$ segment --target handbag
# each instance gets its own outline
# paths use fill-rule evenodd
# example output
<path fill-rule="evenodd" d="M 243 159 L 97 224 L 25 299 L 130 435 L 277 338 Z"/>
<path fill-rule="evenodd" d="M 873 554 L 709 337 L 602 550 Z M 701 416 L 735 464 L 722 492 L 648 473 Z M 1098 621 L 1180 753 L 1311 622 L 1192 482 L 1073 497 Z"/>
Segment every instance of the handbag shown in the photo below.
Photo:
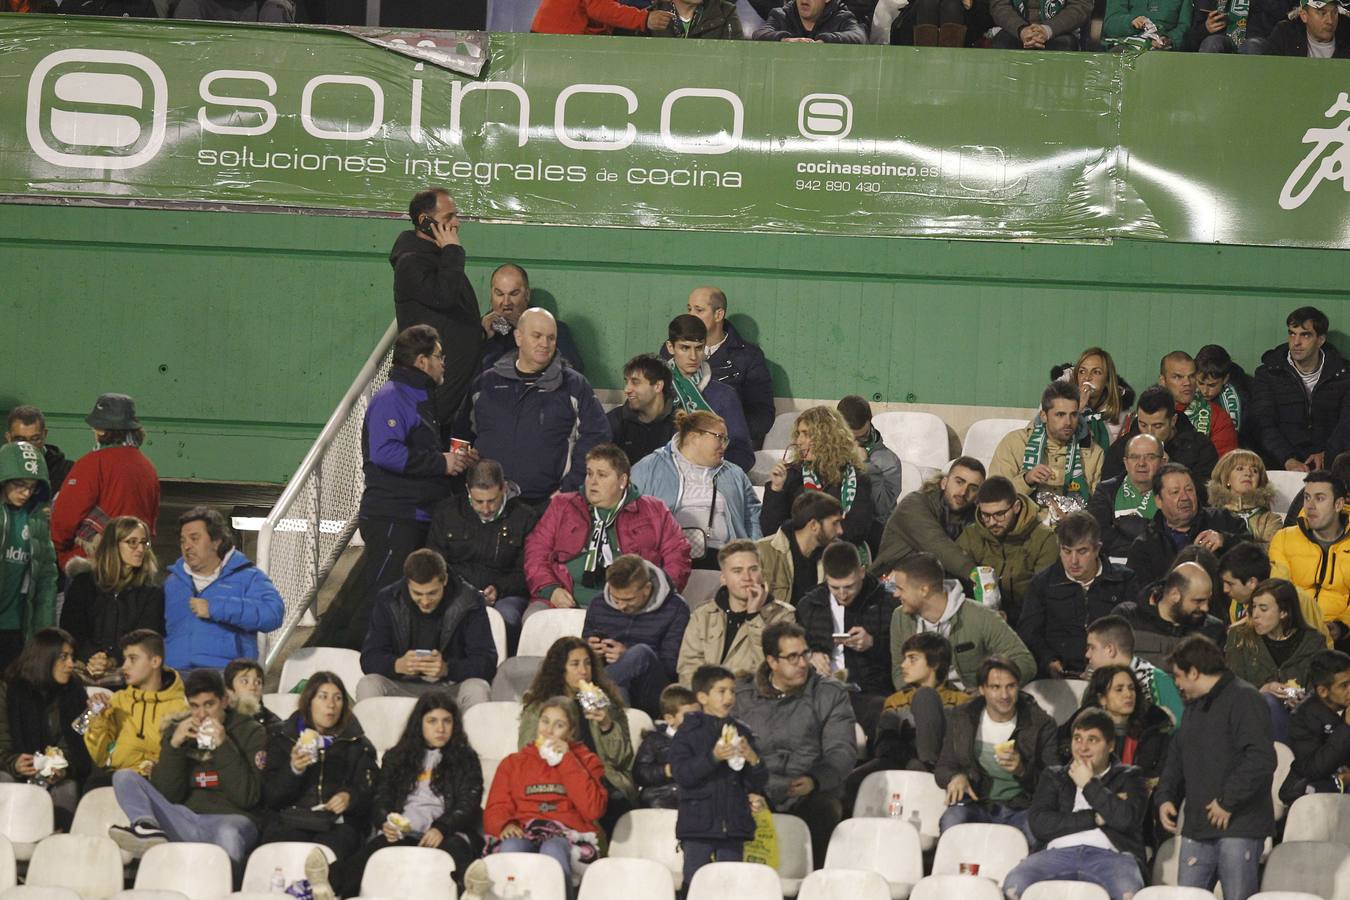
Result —
<path fill-rule="evenodd" d="M 707 529 L 700 528 L 696 526 L 682 528 L 682 532 L 690 545 L 690 560 L 700 560 L 708 553 L 708 537 L 712 530 L 716 512 L 717 495 L 718 491 L 716 481 L 714 480 L 708 520 Z"/>
<path fill-rule="evenodd" d="M 289 828 L 310 832 L 320 833 L 329 831 L 338 819 L 337 815 L 327 810 L 318 810 L 292 807 L 279 811 L 279 817 L 282 825 Z"/>

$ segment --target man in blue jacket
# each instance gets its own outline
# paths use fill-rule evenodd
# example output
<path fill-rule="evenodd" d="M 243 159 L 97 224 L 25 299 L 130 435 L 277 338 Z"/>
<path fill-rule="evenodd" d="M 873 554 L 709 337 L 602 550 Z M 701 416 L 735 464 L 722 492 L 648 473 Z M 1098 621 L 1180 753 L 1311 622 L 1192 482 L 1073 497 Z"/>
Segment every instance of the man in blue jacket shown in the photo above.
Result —
<path fill-rule="evenodd" d="M 606 570 L 606 584 L 601 598 L 589 604 L 581 635 L 606 662 L 606 674 L 629 695 L 631 705 L 647 712 L 655 718 L 660 715 L 660 693 L 667 685 L 676 682 L 679 654 L 690 613 L 686 601 L 677 593 L 666 574 L 658 567 L 633 554 L 624 554 L 615 559 Z"/>
<path fill-rule="evenodd" d="M 354 688 L 357 701 L 376 696 L 416 697 L 432 690 L 446 690 L 455 696 L 461 711 L 490 698 L 490 682 L 495 675 L 497 655 L 482 595 L 471 585 L 449 570 L 443 556 L 425 547 L 410 554 L 403 565 L 404 578 L 380 592 L 371 611 L 369 627 L 360 653 L 364 676 Z"/>
<path fill-rule="evenodd" d="M 465 437 L 472 436 L 477 456 L 500 461 L 507 478 L 520 486 L 522 500 L 537 505 L 555 493 L 579 490 L 585 476 L 585 456 L 593 447 L 610 439 L 610 429 L 603 408 L 586 378 L 564 363 L 557 353 L 557 323 L 548 311 L 535 307 L 522 314 L 515 327 L 516 353 L 505 355 L 474 381 L 457 433 Z"/>
<path fill-rule="evenodd" d="M 258 658 L 257 632 L 270 632 L 281 626 L 285 603 L 270 579 L 234 546 L 224 515 L 214 509 L 200 506 L 189 509 L 179 517 L 181 558 L 169 567 L 165 584 L 166 666 L 182 672 L 198 668 L 222 668 L 235 658 Z"/>

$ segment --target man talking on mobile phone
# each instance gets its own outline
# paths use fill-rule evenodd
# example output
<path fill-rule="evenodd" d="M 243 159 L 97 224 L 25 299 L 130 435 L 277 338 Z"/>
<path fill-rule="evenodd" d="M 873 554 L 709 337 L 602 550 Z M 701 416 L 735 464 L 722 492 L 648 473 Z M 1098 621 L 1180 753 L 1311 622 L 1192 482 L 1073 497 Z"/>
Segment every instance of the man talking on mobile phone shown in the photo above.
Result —
<path fill-rule="evenodd" d="M 435 392 L 435 409 L 446 440 L 469 383 L 477 371 L 484 335 L 476 294 L 465 272 L 466 253 L 461 243 L 459 209 L 446 188 L 432 186 L 414 195 L 407 211 L 413 227 L 399 234 L 389 257 L 394 271 L 394 299 L 398 331 L 422 324 L 433 326 L 440 336 L 445 367 L 443 380 Z"/>

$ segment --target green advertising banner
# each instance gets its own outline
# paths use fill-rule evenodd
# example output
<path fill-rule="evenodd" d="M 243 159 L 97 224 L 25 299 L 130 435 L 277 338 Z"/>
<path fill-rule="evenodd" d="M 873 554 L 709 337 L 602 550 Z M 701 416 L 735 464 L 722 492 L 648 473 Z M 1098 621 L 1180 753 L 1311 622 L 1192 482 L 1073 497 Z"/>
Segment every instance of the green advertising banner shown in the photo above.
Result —
<path fill-rule="evenodd" d="M 1319 247 L 1350 247 L 1350 102 L 1337 86 L 1350 69 L 1343 61 L 1241 60 L 1170 54 L 1070 54 L 502 35 L 426 34 L 0 15 L 0 196 L 108 203 L 309 209 L 364 214 L 395 214 L 420 185 L 449 184 L 466 214 L 485 220 L 543 224 L 987 239 L 1101 241 L 1115 237 Z"/>

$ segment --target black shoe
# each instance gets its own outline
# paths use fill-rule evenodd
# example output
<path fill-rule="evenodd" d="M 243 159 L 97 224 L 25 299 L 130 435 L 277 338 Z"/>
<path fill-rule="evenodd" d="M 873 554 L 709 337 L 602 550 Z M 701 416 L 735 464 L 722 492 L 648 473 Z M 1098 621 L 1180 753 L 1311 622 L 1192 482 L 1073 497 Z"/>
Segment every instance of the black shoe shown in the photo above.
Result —
<path fill-rule="evenodd" d="M 139 858 L 152 847 L 164 843 L 168 840 L 164 831 L 153 825 L 142 822 L 135 822 L 129 826 L 111 825 L 108 831 L 109 836 L 119 848 Z"/>

